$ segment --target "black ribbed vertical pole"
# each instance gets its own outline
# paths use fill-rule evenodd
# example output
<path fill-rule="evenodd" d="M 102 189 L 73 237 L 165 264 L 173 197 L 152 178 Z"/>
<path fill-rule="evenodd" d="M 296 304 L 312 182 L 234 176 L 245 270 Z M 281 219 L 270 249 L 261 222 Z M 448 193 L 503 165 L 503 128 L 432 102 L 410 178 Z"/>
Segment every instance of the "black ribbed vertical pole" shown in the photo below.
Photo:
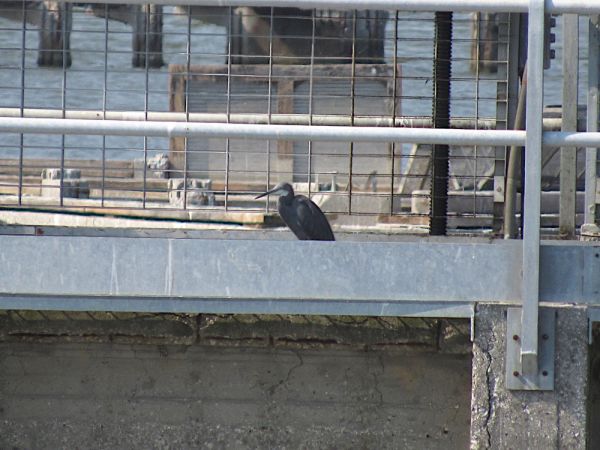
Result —
<path fill-rule="evenodd" d="M 433 105 L 433 128 L 450 128 L 450 89 L 452 42 L 452 12 L 435 12 L 434 58 L 433 75 L 434 82 Z M 448 177 L 449 173 L 449 145 L 434 145 L 432 155 L 431 197 L 430 220 L 430 235 L 445 235 L 447 230 Z"/>

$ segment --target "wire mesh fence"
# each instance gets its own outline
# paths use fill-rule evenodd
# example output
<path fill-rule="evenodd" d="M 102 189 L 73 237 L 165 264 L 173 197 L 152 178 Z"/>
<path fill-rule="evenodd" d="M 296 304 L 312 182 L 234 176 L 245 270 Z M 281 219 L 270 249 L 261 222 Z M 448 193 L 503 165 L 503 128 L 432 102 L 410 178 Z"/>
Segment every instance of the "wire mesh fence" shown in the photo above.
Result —
<path fill-rule="evenodd" d="M 476 129 L 505 129 L 513 127 L 518 79 L 524 61 L 512 58 L 517 52 L 520 23 L 514 14 L 449 14 L 397 11 L 343 11 L 270 8 L 187 6 L 177 7 L 93 4 L 84 6 L 47 2 L 6 2 L 0 6 L 0 41 L 5 61 L 0 70 L 0 116 L 198 122 L 407 127 L 450 127 Z M 334 225 L 428 226 L 431 216 L 443 215 L 451 227 L 499 231 L 501 225 L 506 147 L 462 146 L 432 146 L 423 144 L 336 142 L 215 138 L 151 137 L 4 133 L 0 142 L 0 204 L 4 207 L 135 215 L 181 218 L 180 211 L 206 211 L 205 220 L 248 222 L 248 218 L 273 214 L 275 198 L 255 200 L 254 196 L 281 181 L 292 182 L 296 191 L 310 196 L 331 218 Z M 448 206 L 435 211 L 438 197 L 442 197 Z"/>

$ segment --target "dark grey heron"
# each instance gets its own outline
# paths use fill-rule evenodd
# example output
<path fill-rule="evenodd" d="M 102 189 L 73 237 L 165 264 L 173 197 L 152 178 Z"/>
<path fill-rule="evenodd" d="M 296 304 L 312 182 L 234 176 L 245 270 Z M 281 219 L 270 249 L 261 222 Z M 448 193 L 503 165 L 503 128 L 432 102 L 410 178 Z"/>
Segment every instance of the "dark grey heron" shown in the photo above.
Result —
<path fill-rule="evenodd" d="M 270 194 L 278 195 L 278 211 L 283 221 L 300 240 L 310 240 L 333 241 L 335 240 L 332 230 L 328 221 L 324 214 L 314 202 L 304 195 L 295 195 L 292 187 L 289 183 L 283 182 L 277 185 L 272 189 L 256 197 L 256 199 L 263 197 Z"/>

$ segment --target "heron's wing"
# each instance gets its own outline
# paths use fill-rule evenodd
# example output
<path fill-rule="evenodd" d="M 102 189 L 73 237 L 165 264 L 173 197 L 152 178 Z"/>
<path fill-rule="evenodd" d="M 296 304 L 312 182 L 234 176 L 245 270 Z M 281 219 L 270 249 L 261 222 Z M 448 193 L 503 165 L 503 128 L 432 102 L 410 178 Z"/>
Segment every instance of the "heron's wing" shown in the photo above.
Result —
<path fill-rule="evenodd" d="M 298 214 L 297 209 L 294 204 L 290 205 L 280 205 L 278 209 L 279 209 L 279 213 L 283 221 L 296 236 L 299 240 L 310 240 L 312 239 L 303 228 L 301 221 Z"/>
<path fill-rule="evenodd" d="M 308 198 L 302 195 L 299 195 L 294 198 L 293 206 L 297 214 L 298 219 L 298 223 L 304 232 L 310 240 L 335 240 L 330 224 L 324 214 L 314 202 Z"/>

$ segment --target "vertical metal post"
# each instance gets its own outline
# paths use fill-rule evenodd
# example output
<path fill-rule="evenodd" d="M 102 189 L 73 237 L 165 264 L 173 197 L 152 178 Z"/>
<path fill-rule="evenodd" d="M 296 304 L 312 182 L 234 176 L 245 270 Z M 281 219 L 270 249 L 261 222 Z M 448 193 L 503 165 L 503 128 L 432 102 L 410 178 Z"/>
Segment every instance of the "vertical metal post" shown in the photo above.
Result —
<path fill-rule="evenodd" d="M 522 317 L 521 365 L 524 376 L 537 377 L 538 371 L 538 335 L 540 227 L 542 124 L 543 102 L 543 77 L 544 27 L 545 21 L 544 14 L 545 0 L 529 0 L 528 32 L 527 94 L 526 127 L 525 176 L 523 248 Z"/>
<path fill-rule="evenodd" d="M 272 96 L 273 88 L 273 61 L 274 47 L 273 43 L 275 23 L 274 7 L 270 7 L 269 28 L 269 39 L 268 78 L 267 110 L 268 120 L 268 124 L 271 124 L 272 118 L 273 94 Z M 268 189 L 270 189 L 271 183 L 271 152 L 272 140 L 268 139 L 267 144 L 266 167 L 266 185 Z M 265 203 L 267 212 L 269 211 L 269 202 L 268 199 Z"/>
<path fill-rule="evenodd" d="M 515 100 L 518 96 L 519 88 L 519 71 L 518 64 L 513 62 L 518 61 L 519 43 L 519 26 L 520 14 L 510 14 L 506 13 L 498 15 L 498 54 L 497 58 L 498 78 L 496 93 L 496 129 L 510 129 L 515 122 L 517 104 Z M 503 146 L 496 146 L 494 164 L 494 195 L 493 218 L 493 229 L 495 233 L 500 233 L 503 228 L 506 200 L 505 202 L 506 171 L 508 166 L 508 149 Z"/>
<path fill-rule="evenodd" d="M 186 48 L 186 66 L 184 78 L 185 80 L 185 94 L 184 92 L 185 106 L 186 122 L 189 122 L 190 106 L 190 85 L 192 78 L 191 71 L 192 39 L 191 41 L 192 25 L 192 10 L 191 5 L 188 5 L 187 12 Z M 188 169 L 189 147 L 189 138 L 184 138 L 183 163 L 183 209 L 187 209 L 188 183 Z"/>
<path fill-rule="evenodd" d="M 231 119 L 231 108 L 232 74 L 232 50 L 233 42 L 232 44 L 233 37 L 231 33 L 228 33 L 227 50 L 227 71 L 226 118 L 226 122 L 229 123 Z M 226 212 L 229 208 L 229 186 L 230 164 L 230 138 L 225 138 L 225 174 L 224 197 L 224 206 Z M 232 29 L 233 13 L 232 7 L 229 7 L 229 12 L 230 30 Z M 255 14 L 253 10 L 250 10 L 252 14 Z M 241 13 L 243 16 L 244 12 Z"/>
<path fill-rule="evenodd" d="M 308 107 L 309 125 L 313 125 L 314 94 L 314 75 L 315 57 L 316 35 L 316 10 L 313 9 L 311 15 L 311 49 L 309 75 L 309 92 Z M 312 177 L 311 175 L 313 170 L 312 163 L 313 165 L 313 140 L 308 141 L 307 179 L 309 194 L 311 185 Z M 335 190 L 334 182 L 333 185 L 333 190 Z M 349 189 L 351 189 L 351 184 L 349 184 Z"/>
<path fill-rule="evenodd" d="M 562 131 L 577 131 L 578 100 L 578 72 L 579 50 L 578 42 L 579 37 L 578 14 L 564 14 L 563 19 L 563 55 L 562 59 L 563 81 L 562 104 Z M 576 210 L 575 205 L 577 172 L 576 167 L 576 148 L 562 147 L 560 154 L 560 178 L 559 227 L 561 235 L 571 238 L 575 237 L 575 218 Z"/>
<path fill-rule="evenodd" d="M 108 97 L 108 73 L 109 69 L 108 62 L 108 55 L 109 49 L 108 45 L 109 37 L 109 19 L 108 4 L 104 4 L 104 42 L 103 75 L 102 109 L 102 117 L 105 121 L 106 116 Z M 105 207 L 106 185 L 106 135 L 102 135 L 102 157 L 101 180 L 101 207 Z"/>
<path fill-rule="evenodd" d="M 27 23 L 26 19 L 27 9 L 27 5 L 23 2 L 21 11 L 22 15 L 21 46 L 20 50 L 21 54 L 20 69 L 20 116 L 24 118 L 26 81 L 25 74 L 26 62 L 26 54 L 25 50 L 26 46 L 26 39 Z M 19 171 L 18 188 L 17 192 L 18 196 L 18 205 L 22 205 L 23 193 L 24 169 L 24 135 L 21 131 L 19 134 Z"/>
<path fill-rule="evenodd" d="M 600 16 L 596 15 L 590 17 L 589 26 L 589 42 L 588 49 L 589 53 L 588 66 L 587 121 L 587 132 L 593 132 L 598 131 L 598 118 L 599 114 L 598 93 L 600 81 L 599 75 L 600 65 Z M 596 195 L 597 173 L 597 148 L 586 148 L 585 196 L 585 226 L 594 228 L 595 233 L 599 231 L 595 224 L 596 214 Z"/>
<path fill-rule="evenodd" d="M 350 113 L 351 125 L 354 126 L 355 116 L 355 106 L 356 100 L 355 96 L 356 92 L 355 88 L 356 86 L 356 76 L 355 78 L 356 70 L 357 42 L 357 18 L 358 10 L 353 10 L 352 29 L 352 42 L 351 75 L 351 109 Z M 348 187 L 348 214 L 352 215 L 353 184 L 354 162 L 354 142 L 350 142 L 349 147 Z M 310 195 L 310 184 L 311 180 L 309 176 L 309 197 Z"/>
<path fill-rule="evenodd" d="M 393 72 L 392 103 L 392 123 L 396 124 L 396 117 L 398 110 L 398 80 L 399 76 L 398 71 L 398 32 L 399 12 L 397 9 L 394 14 L 394 27 L 393 38 L 394 42 L 393 47 Z M 395 207 L 394 203 L 395 183 L 396 172 L 395 168 L 396 162 L 396 148 L 399 148 L 400 158 L 402 157 L 402 144 L 392 142 L 390 152 L 391 150 L 390 183 L 390 195 L 389 212 L 390 216 L 394 216 Z M 399 197 L 399 201 L 401 201 L 401 197 Z"/>

